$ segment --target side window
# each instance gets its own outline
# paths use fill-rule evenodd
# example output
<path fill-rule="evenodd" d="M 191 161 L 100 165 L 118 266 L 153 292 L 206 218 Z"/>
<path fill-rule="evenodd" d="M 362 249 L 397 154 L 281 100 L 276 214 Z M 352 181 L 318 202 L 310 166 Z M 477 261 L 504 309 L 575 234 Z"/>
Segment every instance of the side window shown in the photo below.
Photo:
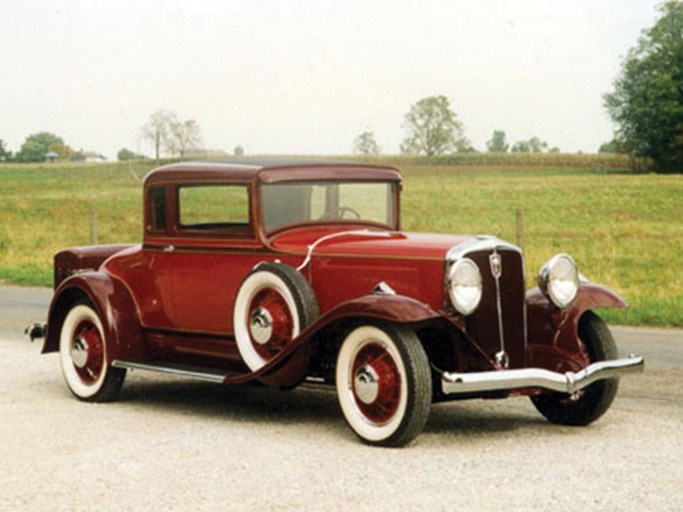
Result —
<path fill-rule="evenodd" d="M 181 186 L 178 191 L 178 220 L 180 229 L 185 229 L 207 231 L 220 231 L 231 230 L 244 231 L 248 230 L 250 217 L 249 212 L 249 191 L 246 185 L 202 185 L 200 186 Z"/>
<path fill-rule="evenodd" d="M 147 199 L 148 203 L 148 214 L 149 216 L 147 229 L 153 231 L 165 231 L 167 226 L 166 221 L 166 189 L 162 186 L 152 186 L 148 191 L 148 195 Z"/>

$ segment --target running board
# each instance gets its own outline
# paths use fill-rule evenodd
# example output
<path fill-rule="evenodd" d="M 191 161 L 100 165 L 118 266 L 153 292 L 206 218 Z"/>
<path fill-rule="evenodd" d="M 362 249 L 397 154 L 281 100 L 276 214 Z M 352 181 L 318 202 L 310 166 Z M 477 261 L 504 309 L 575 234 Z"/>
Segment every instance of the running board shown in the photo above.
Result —
<path fill-rule="evenodd" d="M 226 372 L 222 370 L 195 366 L 167 363 L 147 363 L 119 360 L 114 360 L 111 365 L 117 368 L 148 371 L 209 382 L 223 384 L 245 384 L 252 380 L 249 374 L 241 374 Z M 320 387 L 327 388 L 331 386 L 322 378 L 307 376 L 302 384 L 307 387 L 316 388 Z"/>
<path fill-rule="evenodd" d="M 233 375 L 220 370 L 213 371 L 209 369 L 197 367 L 197 368 L 179 365 L 147 363 L 143 363 L 130 361 L 114 360 L 111 365 L 118 368 L 138 370 L 150 371 L 199 380 L 215 383 L 224 383 L 226 379 Z"/>

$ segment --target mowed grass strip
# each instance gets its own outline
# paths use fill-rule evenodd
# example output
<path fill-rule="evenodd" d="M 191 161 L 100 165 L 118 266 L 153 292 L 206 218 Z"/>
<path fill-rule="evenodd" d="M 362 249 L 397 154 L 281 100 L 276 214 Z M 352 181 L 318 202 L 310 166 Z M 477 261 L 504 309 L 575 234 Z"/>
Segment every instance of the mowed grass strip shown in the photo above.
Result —
<path fill-rule="evenodd" d="M 403 229 L 414 231 L 450 233 L 490 234 L 517 243 L 516 210 L 522 210 L 528 286 L 533 286 L 537 271 L 545 261 L 558 252 L 566 252 L 573 256 L 583 273 L 591 280 L 612 287 L 624 296 L 631 307 L 625 310 L 606 310 L 602 312 L 610 322 L 633 325 L 683 326 L 683 176 L 594 172 L 589 169 L 554 168 L 538 166 L 443 165 L 398 164 L 404 175 L 402 202 Z M 90 244 L 90 211 L 96 211 L 98 243 L 140 242 L 142 237 L 142 178 L 154 164 L 138 164 L 10 166 L 0 164 L 0 280 L 29 285 L 50 285 L 52 277 L 52 255 L 63 247 Z"/>

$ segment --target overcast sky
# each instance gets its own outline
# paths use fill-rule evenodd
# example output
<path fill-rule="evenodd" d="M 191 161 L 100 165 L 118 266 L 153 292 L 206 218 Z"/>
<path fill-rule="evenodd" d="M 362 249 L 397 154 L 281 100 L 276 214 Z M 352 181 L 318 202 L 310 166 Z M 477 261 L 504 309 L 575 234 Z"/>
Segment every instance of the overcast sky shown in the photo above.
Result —
<path fill-rule="evenodd" d="M 0 0 L 0 137 L 15 152 L 30 132 L 53 131 L 76 149 L 95 150 L 113 159 L 122 146 L 152 155 L 152 148 L 138 134 L 155 109 L 171 109 L 182 119 L 195 119 L 201 127 L 205 147 L 231 150 L 240 143 L 248 154 L 350 154 L 354 137 L 366 130 L 373 131 L 384 153 L 397 153 L 404 135 L 403 118 L 413 103 L 426 96 L 445 95 L 465 127 L 465 134 L 480 151 L 495 129 L 505 130 L 511 142 L 536 135 L 567 152 L 593 152 L 612 136 L 613 128 L 602 105 L 602 95 L 610 90 L 624 56 L 637 40 L 642 29 L 651 26 L 657 17 L 656 0 L 366 0 L 252 1 L 70 0 Z"/>

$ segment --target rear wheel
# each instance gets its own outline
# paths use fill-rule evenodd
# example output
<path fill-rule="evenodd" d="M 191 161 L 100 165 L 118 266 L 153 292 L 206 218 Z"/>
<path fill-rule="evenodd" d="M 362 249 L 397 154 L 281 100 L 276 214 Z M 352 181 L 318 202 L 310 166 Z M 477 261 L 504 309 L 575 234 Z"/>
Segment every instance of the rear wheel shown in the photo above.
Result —
<path fill-rule="evenodd" d="M 415 438 L 422 430 L 427 420 L 431 404 L 431 377 L 428 359 L 418 337 L 411 331 L 396 325 L 384 324 L 380 326 L 363 325 L 350 332 L 343 342 L 337 358 L 336 369 L 336 386 L 339 403 L 346 421 L 357 436 L 369 444 L 385 446 L 403 446 Z"/>
<path fill-rule="evenodd" d="M 125 369 L 114 368 L 108 365 L 107 348 L 107 343 L 102 323 L 97 313 L 89 301 L 82 301 L 74 305 L 67 314 L 63 323 L 60 335 L 60 362 L 64 378 L 71 392 L 78 398 L 85 401 L 98 402 L 110 401 L 116 398 L 124 381 L 126 373 Z"/>
<path fill-rule="evenodd" d="M 583 389 L 571 395 L 560 393 L 552 393 L 531 397 L 532 402 L 542 415 L 552 423 L 579 426 L 586 426 L 601 417 L 609 408 L 616 394 L 618 386 L 618 378 L 598 381 Z M 591 363 L 617 358 L 617 348 L 609 329 L 600 317 L 589 311 L 582 316 L 579 325 L 579 338 L 589 356 Z"/>

